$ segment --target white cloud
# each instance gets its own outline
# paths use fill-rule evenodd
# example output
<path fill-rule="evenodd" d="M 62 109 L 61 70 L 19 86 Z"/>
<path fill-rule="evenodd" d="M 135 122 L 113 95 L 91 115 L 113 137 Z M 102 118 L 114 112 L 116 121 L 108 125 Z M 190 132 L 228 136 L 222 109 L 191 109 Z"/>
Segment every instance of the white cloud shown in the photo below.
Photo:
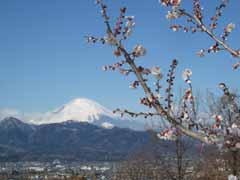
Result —
<path fill-rule="evenodd" d="M 4 119 L 5 118 L 9 117 L 13 117 L 21 120 L 25 122 L 34 123 L 34 121 L 41 119 L 43 115 L 42 113 L 25 113 L 21 111 L 14 109 L 6 108 L 2 108 L 4 109 L 0 109 L 0 121 Z"/>
<path fill-rule="evenodd" d="M 5 109 L 0 109 L 0 120 L 1 120 L 7 117 L 13 117 L 17 118 L 22 119 L 24 115 L 23 113 L 17 110 L 13 109 L 3 108 Z"/>

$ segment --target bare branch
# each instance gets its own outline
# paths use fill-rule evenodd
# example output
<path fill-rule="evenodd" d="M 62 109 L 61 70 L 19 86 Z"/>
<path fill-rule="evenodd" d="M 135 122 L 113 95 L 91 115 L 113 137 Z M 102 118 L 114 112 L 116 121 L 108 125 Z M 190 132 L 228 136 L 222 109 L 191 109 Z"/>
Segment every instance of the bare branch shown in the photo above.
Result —
<path fill-rule="evenodd" d="M 117 109 L 112 112 L 114 113 L 120 113 L 122 117 L 123 116 L 126 114 L 130 115 L 132 117 L 136 117 L 143 116 L 145 118 L 156 116 L 160 116 L 160 115 L 159 113 L 145 112 L 134 112 L 126 110 Z"/>

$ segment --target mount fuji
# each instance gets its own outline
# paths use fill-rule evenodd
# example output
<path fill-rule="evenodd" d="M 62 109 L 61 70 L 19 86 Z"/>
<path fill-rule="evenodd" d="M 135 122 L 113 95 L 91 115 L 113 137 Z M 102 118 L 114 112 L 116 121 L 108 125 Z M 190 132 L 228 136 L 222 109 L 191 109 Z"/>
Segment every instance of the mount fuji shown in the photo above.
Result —
<path fill-rule="evenodd" d="M 115 126 L 123 128 L 130 128 L 136 130 L 143 130 L 144 128 L 144 123 L 142 122 L 130 119 L 124 119 L 112 113 L 112 111 L 92 100 L 84 98 L 77 98 L 62 106 L 52 111 L 47 112 L 40 115 L 36 117 L 29 117 L 25 119 L 25 122 L 33 124 L 46 124 L 59 123 L 71 120 L 72 121 L 82 122 L 86 122 L 103 127 L 103 128 L 110 129 L 114 127 Z"/>

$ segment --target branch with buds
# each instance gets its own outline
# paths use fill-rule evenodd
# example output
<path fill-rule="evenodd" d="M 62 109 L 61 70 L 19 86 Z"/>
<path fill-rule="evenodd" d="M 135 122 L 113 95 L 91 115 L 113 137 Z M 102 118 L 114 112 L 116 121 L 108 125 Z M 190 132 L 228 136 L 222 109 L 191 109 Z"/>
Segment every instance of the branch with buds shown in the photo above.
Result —
<path fill-rule="evenodd" d="M 189 25 L 181 25 L 175 24 L 170 27 L 173 31 L 177 31 L 181 29 L 185 32 L 190 32 L 194 33 L 199 32 L 203 32 L 209 36 L 214 42 L 214 43 L 211 47 L 206 49 L 202 49 L 198 52 L 197 53 L 198 56 L 203 57 L 206 52 L 211 53 L 211 52 L 216 53 L 220 51 L 224 50 L 228 52 L 234 57 L 240 59 L 240 50 L 232 48 L 227 42 L 228 37 L 234 29 L 235 28 L 235 24 L 233 23 L 229 23 L 224 29 L 223 33 L 222 33 L 219 38 L 214 31 L 218 28 L 218 20 L 222 17 L 223 9 L 227 7 L 228 2 L 227 0 L 223 0 L 220 5 L 216 7 L 216 12 L 215 16 L 211 17 L 210 18 L 210 24 L 209 26 L 204 22 L 205 18 L 204 19 L 200 1 L 201 0 L 194 0 L 193 3 L 193 13 L 188 12 L 187 10 L 182 7 L 181 6 L 181 0 L 161 0 L 160 3 L 164 6 L 169 6 L 173 9 L 167 13 L 166 18 L 170 20 L 177 19 L 181 17 L 187 17 L 187 22 L 191 24 Z M 240 65 L 239 61 L 233 65 L 233 69 L 237 69 Z"/>

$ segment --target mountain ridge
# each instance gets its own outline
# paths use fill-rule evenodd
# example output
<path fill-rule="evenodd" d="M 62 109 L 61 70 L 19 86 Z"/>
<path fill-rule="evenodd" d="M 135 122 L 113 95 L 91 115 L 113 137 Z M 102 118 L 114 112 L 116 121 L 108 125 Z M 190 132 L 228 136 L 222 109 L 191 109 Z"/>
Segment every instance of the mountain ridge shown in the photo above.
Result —
<path fill-rule="evenodd" d="M 57 123 L 34 125 L 25 123 L 18 119 L 10 117 L 3 120 L 0 124 L 0 160 L 5 161 L 40 161 L 53 160 L 57 158 L 61 158 L 65 160 L 94 161 L 110 161 L 121 160 L 127 157 L 132 153 L 146 144 L 149 138 L 147 132 L 136 131 L 126 128 L 122 128 L 114 127 L 110 129 L 106 129 L 86 122 L 68 121 Z M 17 126 L 12 126 L 11 123 L 17 123 Z M 11 126 L 6 126 L 7 123 Z"/>

